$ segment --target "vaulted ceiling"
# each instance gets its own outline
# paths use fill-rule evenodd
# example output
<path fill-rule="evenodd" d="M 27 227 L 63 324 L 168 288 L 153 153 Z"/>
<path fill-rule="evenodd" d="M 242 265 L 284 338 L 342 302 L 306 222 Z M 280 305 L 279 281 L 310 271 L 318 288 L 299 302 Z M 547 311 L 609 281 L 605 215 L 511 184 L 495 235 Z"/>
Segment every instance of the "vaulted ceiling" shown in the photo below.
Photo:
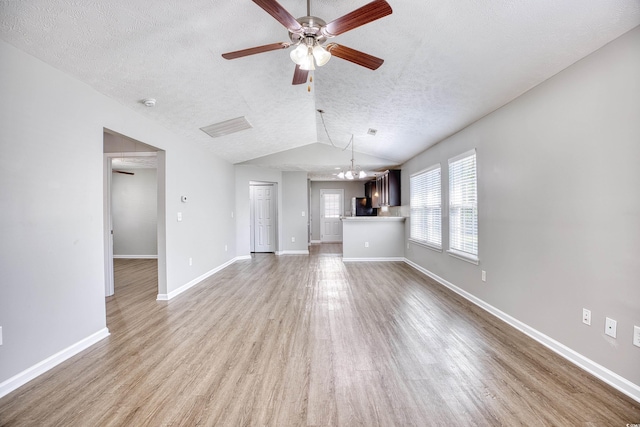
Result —
<path fill-rule="evenodd" d="M 353 134 L 357 163 L 366 169 L 381 169 L 401 163 L 494 110 L 636 26 L 640 24 L 640 0 L 540 0 L 518 1 L 473 0 L 440 2 L 420 0 L 388 0 L 394 13 L 336 37 L 333 41 L 384 59 L 384 63 L 376 72 L 335 57 L 312 73 L 313 83 L 292 86 L 294 66 L 286 49 L 230 60 L 222 59 L 222 53 L 289 40 L 287 29 L 251 0 L 134 1 L 126 0 L 95 1 L 55 0 L 11 1 L 0 1 L 0 38 L 79 80 L 233 163 L 247 163 L 288 170 L 305 170 L 316 178 L 330 178 L 334 168 L 348 166 L 351 148 L 343 152 Z M 367 0 L 310 0 L 311 14 L 328 22 L 366 4 Z M 252 128 L 214 139 L 199 129 L 203 127 L 244 115 Z M 280 4 L 295 17 L 307 15 L 305 0 L 280 0 Z M 145 98 L 157 98 L 156 106 L 148 109 L 140 101 Z M 367 135 L 369 128 L 378 130 L 375 136 Z"/>

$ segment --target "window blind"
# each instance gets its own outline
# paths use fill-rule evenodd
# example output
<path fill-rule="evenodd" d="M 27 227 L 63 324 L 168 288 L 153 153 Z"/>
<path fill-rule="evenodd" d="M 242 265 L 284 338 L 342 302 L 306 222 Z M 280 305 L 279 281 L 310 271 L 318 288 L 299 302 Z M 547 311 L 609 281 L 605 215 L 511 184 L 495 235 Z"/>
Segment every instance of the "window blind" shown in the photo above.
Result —
<path fill-rule="evenodd" d="M 449 160 L 449 209 L 450 249 L 465 255 L 469 255 L 469 258 L 477 260 L 478 250 L 478 224 L 476 156 L 475 149 Z"/>
<path fill-rule="evenodd" d="M 411 220 L 410 237 L 417 241 L 439 249 L 442 247 L 441 224 L 441 170 L 440 165 L 436 165 L 410 177 L 410 210 Z"/>

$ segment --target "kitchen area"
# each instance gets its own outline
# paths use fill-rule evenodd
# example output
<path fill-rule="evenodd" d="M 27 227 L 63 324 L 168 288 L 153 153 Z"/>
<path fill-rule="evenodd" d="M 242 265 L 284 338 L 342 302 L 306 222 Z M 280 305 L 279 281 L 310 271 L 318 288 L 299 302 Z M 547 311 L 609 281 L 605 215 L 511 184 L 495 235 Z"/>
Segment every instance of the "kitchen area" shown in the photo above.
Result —
<path fill-rule="evenodd" d="M 373 180 L 364 182 L 364 197 L 352 197 L 351 202 L 351 216 L 342 217 L 343 233 L 343 261 L 400 261 L 404 258 L 405 217 L 402 213 L 401 202 L 401 170 L 395 169 L 383 172 Z"/>
<path fill-rule="evenodd" d="M 342 236 L 343 261 L 400 261 L 404 259 L 405 221 L 409 214 L 408 207 L 401 206 L 401 172 L 398 168 L 375 174 L 375 178 L 365 181 L 317 181 L 310 184 L 312 222 L 310 227 L 311 243 L 322 243 L 326 241 L 321 226 L 321 221 L 326 221 L 325 215 L 329 212 L 322 212 L 322 193 L 332 190 L 342 192 L 344 204 L 339 218 L 334 219 L 339 222 Z"/>

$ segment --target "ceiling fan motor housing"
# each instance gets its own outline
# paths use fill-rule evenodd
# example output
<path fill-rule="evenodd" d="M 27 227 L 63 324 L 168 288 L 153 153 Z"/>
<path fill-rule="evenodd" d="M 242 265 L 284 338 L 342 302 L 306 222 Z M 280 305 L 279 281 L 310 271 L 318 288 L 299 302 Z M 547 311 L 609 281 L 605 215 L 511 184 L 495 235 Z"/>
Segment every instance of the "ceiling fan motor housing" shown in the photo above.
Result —
<path fill-rule="evenodd" d="M 312 16 L 305 16 L 297 19 L 303 29 L 301 33 L 296 33 L 289 31 L 289 37 L 294 44 L 305 43 L 306 37 L 311 37 L 315 40 L 317 44 L 322 44 L 326 42 L 327 38 L 322 32 L 322 27 L 326 26 L 326 22 L 320 18 Z"/>

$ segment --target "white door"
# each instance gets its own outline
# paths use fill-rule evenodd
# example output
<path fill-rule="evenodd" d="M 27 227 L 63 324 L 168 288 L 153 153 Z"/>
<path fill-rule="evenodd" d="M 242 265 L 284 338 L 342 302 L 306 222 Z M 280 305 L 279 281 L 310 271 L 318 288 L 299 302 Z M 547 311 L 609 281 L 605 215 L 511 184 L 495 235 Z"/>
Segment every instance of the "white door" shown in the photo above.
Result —
<path fill-rule="evenodd" d="M 254 227 L 254 252 L 274 252 L 276 247 L 275 244 L 275 198 L 273 185 L 255 185 L 253 189 Z"/>
<path fill-rule="evenodd" d="M 342 222 L 340 218 L 343 214 L 344 210 L 343 206 L 344 196 L 344 190 L 340 189 L 320 189 L 321 200 L 320 207 L 320 229 L 322 242 L 342 242 Z"/>

